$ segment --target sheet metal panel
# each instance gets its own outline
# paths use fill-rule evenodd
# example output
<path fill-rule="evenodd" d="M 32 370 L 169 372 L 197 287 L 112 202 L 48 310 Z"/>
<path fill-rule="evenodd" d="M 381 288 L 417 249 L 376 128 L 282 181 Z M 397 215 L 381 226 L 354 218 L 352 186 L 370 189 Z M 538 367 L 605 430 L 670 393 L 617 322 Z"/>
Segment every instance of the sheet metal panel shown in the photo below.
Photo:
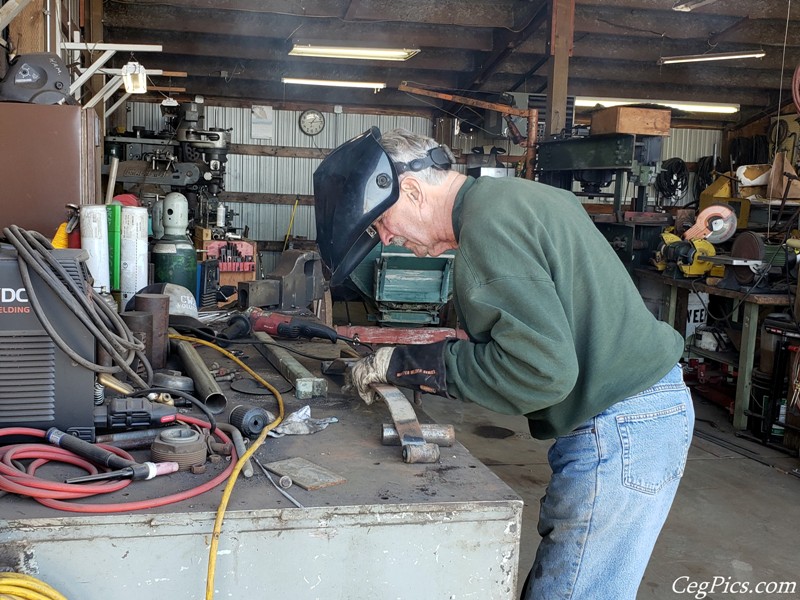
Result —
<path fill-rule="evenodd" d="M 722 145 L 723 131 L 714 129 L 670 129 L 670 136 L 663 140 L 662 151 L 662 160 L 675 157 L 679 157 L 686 162 L 695 162 L 703 156 L 713 156 L 715 143 L 719 154 Z"/>
<path fill-rule="evenodd" d="M 357 506 L 227 512 L 217 554 L 215 598 L 347 599 L 352 600 L 446 598 L 510 599 L 515 597 L 522 501 L 510 503 L 435 503 L 415 505 Z M 210 534 L 213 529 L 214 513 L 72 517 L 4 521 L 4 555 L 26 556 L 27 571 L 45 580 L 67 597 L 85 600 L 140 600 L 144 598 L 175 598 L 201 600 L 204 596 Z"/>

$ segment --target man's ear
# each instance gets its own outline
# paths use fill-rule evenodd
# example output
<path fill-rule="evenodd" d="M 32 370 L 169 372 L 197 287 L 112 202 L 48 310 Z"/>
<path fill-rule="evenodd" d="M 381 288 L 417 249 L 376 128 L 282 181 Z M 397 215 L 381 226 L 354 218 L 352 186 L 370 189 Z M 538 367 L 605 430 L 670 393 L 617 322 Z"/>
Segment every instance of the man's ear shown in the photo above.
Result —
<path fill-rule="evenodd" d="M 422 187 L 419 181 L 412 176 L 406 176 L 400 183 L 400 187 L 401 191 L 406 192 L 414 203 L 418 203 L 423 196 L 422 191 Z"/>

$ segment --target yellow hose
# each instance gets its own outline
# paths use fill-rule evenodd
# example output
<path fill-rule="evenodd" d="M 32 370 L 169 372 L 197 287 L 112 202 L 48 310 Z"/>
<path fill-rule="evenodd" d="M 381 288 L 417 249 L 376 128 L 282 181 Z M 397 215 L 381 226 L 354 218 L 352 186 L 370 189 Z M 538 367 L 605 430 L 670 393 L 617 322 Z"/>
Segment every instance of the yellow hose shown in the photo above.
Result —
<path fill-rule="evenodd" d="M 9 598 L 13 600 L 67 600 L 66 597 L 47 584 L 29 575 L 18 573 L 0 572 L 0 598 Z"/>
<path fill-rule="evenodd" d="M 240 456 L 226 484 L 216 515 L 210 547 L 206 587 L 206 600 L 213 600 L 217 550 L 225 512 L 236 481 L 241 470 L 245 464 L 252 456 L 267 437 L 268 432 L 278 426 L 284 417 L 284 405 L 282 397 L 278 390 L 264 379 L 237 357 L 228 351 L 208 341 L 193 337 L 174 334 L 170 334 L 168 338 L 204 345 L 214 349 L 234 361 L 266 388 L 275 396 L 278 406 L 279 416 L 264 428 L 258 437 L 244 454 Z M 40 600 L 36 598 L 32 600 Z"/>

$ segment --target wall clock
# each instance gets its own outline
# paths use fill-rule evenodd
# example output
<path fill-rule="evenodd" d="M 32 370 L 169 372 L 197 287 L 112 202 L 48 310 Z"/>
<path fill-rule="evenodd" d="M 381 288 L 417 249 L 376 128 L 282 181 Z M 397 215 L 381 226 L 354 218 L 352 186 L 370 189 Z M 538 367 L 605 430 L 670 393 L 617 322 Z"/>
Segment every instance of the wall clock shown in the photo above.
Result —
<path fill-rule="evenodd" d="M 304 133 L 310 136 L 317 135 L 324 129 L 325 123 L 325 119 L 323 115 L 320 111 L 313 109 L 302 111 L 299 118 L 299 127 Z"/>

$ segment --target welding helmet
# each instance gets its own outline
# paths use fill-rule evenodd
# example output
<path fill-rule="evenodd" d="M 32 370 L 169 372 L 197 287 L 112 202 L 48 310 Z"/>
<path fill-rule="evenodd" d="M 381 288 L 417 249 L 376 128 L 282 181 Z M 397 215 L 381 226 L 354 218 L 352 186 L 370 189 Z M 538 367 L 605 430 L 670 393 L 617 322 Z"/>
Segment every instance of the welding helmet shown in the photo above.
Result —
<path fill-rule="evenodd" d="M 372 223 L 397 201 L 399 194 L 398 172 L 379 142 L 381 134 L 377 126 L 371 129 L 341 145 L 324 159 L 313 175 L 315 202 L 317 239 L 322 260 L 331 275 L 331 285 L 340 285 L 379 241 L 379 235 L 371 228 Z"/>

